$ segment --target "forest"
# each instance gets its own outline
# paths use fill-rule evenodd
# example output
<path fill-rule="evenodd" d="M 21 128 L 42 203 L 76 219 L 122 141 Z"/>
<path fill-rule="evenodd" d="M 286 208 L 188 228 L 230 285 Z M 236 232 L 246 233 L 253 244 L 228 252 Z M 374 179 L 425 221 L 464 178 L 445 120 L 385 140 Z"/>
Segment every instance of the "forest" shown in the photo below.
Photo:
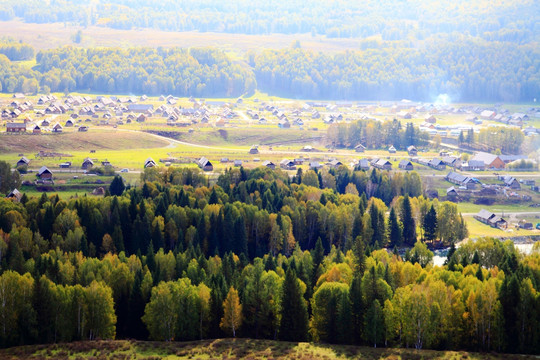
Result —
<path fill-rule="evenodd" d="M 329 2 L 320 0 L 307 2 L 298 1 L 260 0 L 251 1 L 237 0 L 224 2 L 216 0 L 187 1 L 167 0 L 156 2 L 140 0 L 74 1 L 60 0 L 43 3 L 35 0 L 3 0 L 0 12 L 0 20 L 20 18 L 29 23 L 70 23 L 83 26 L 94 25 L 121 29 L 151 28 L 169 31 L 190 31 L 251 34 L 301 34 L 310 33 L 314 36 L 322 35 L 331 38 L 369 37 L 379 35 L 385 40 L 398 40 L 423 39 L 431 35 L 460 32 L 488 40 L 518 42 L 522 43 L 538 40 L 538 4 L 533 0 L 515 2 L 478 0 L 470 1 L 461 0 L 451 4 L 436 0 L 416 0 L 404 2 L 384 2 L 369 0 L 359 2 L 343 0 Z"/>
<path fill-rule="evenodd" d="M 256 75 L 258 88 L 296 98 L 326 98 L 380 100 L 399 100 L 403 98 L 417 100 L 434 101 L 439 94 L 447 94 L 452 101 L 531 101 L 540 90 L 539 51 L 536 46 L 474 40 L 462 35 L 453 35 L 426 40 L 422 47 L 415 48 L 401 44 L 387 45 L 380 48 L 345 52 L 334 54 L 318 53 L 293 47 L 279 50 L 265 50 L 258 54 L 250 54 L 249 60 Z"/>
<path fill-rule="evenodd" d="M 391 121 L 387 120 L 382 122 L 374 120 L 358 120 L 353 122 L 347 123 L 332 124 L 327 131 L 327 140 L 338 147 L 346 147 L 353 148 L 360 143 L 368 149 L 378 149 L 393 146 L 397 149 L 406 150 L 408 146 L 412 145 L 417 146 L 427 145 L 429 140 L 429 134 L 416 127 L 411 123 L 407 123 L 404 128 L 399 120 L 395 119 Z"/>
<path fill-rule="evenodd" d="M 124 93 L 155 95 L 170 94 L 178 96 L 220 96 L 233 97 L 252 94 L 256 89 L 275 95 L 307 99 L 398 100 L 405 98 L 424 101 L 434 101 L 439 94 L 447 93 L 452 101 L 530 101 L 540 91 L 539 50 L 535 46 L 467 40 L 456 42 L 443 38 L 426 42 L 426 46 L 421 49 L 385 46 L 380 49 L 349 51 L 333 54 L 318 53 L 302 49 L 298 42 L 283 50 L 264 50 L 260 52 L 249 51 L 244 62 L 234 61 L 223 51 L 213 48 L 128 48 L 102 48 L 84 49 L 70 46 L 38 52 L 35 57 L 37 65 L 30 69 L 13 60 L 33 58 L 33 49 L 27 45 L 10 42 L 0 46 L 0 92 L 42 93 L 55 92 L 93 92 L 113 94 Z"/>
<path fill-rule="evenodd" d="M 33 70 L 25 69 L 0 56 L 0 79 L 1 87 L 4 92 L 22 91 L 35 93 L 40 92 L 91 91 L 105 93 L 132 93 L 153 95 L 172 94 L 179 96 L 218 96 L 237 96 L 255 89 L 255 81 L 253 73 L 248 69 L 232 62 L 224 53 L 218 50 L 197 48 L 189 49 L 159 49 L 141 48 L 123 49 L 115 48 L 87 49 L 67 47 L 37 53 L 36 58 L 38 65 Z"/>
<path fill-rule="evenodd" d="M 20 203 L 0 198 L 0 302 L 0 341 L 2 346 L 93 339 L 127 338 L 165 340 L 189 340 L 229 336 L 379 346 L 538 353 L 540 341 L 540 296 L 537 291 L 540 278 L 540 248 L 537 244 L 530 255 L 524 256 L 509 243 L 486 237 L 455 248 L 454 244 L 467 236 L 467 230 L 455 204 L 425 199 L 418 174 L 354 171 L 341 166 L 338 170 L 298 173 L 292 179 L 280 170 L 232 168 L 221 175 L 216 185 L 210 186 L 204 174 L 190 168 L 147 169 L 141 176 L 142 187 L 126 187 L 120 177 L 115 178 L 103 199 L 81 196 L 62 201 L 57 195 L 23 196 Z M 446 265 L 433 267 L 430 246 L 451 245 Z"/>

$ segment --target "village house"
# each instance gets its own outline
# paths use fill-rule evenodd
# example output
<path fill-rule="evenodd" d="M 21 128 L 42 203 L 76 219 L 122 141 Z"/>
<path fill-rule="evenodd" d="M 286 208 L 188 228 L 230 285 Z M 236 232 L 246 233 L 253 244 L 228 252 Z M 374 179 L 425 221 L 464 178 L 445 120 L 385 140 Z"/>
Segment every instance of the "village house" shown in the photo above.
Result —
<path fill-rule="evenodd" d="M 35 134 L 41 134 L 42 131 L 41 128 L 37 125 L 36 124 L 32 130 L 32 133 Z"/>
<path fill-rule="evenodd" d="M 492 169 L 502 169 L 506 166 L 505 165 L 504 161 L 498 156 L 493 154 L 482 152 L 478 152 L 471 160 L 477 161 L 481 161 L 485 164 L 485 168 Z"/>
<path fill-rule="evenodd" d="M 20 202 L 20 201 L 22 197 L 22 193 L 17 189 L 13 189 L 10 193 L 7 194 L 6 198 L 9 199 L 10 199 L 16 202 Z"/>
<path fill-rule="evenodd" d="M 250 148 L 249 153 L 250 154 L 259 154 L 258 146 L 256 145 L 254 145 Z"/>
<path fill-rule="evenodd" d="M 213 171 L 213 165 L 207 158 L 203 157 L 201 157 L 197 163 L 198 166 L 204 171 Z"/>
<path fill-rule="evenodd" d="M 485 110 L 480 113 L 480 117 L 484 118 L 485 119 L 494 119 L 496 115 L 496 112 L 494 111 L 489 110 Z"/>
<path fill-rule="evenodd" d="M 407 147 L 407 151 L 409 156 L 417 156 L 418 153 L 417 148 L 413 145 L 411 145 Z"/>
<path fill-rule="evenodd" d="M 233 163 L 235 167 L 239 167 L 242 166 L 242 160 L 234 160 Z"/>
<path fill-rule="evenodd" d="M 276 166 L 274 163 L 268 160 L 267 160 L 263 162 L 262 165 L 263 166 L 267 167 L 273 170 L 275 170 Z"/>
<path fill-rule="evenodd" d="M 290 122 L 286 119 L 284 120 L 280 120 L 278 124 L 278 127 L 283 129 L 290 128 L 291 126 Z"/>
<path fill-rule="evenodd" d="M 380 169 L 381 170 L 391 170 L 392 166 L 391 162 L 387 160 L 383 159 L 376 159 L 376 161 L 372 161 L 371 165 L 376 168 Z"/>
<path fill-rule="evenodd" d="M 42 180 L 51 180 L 53 176 L 53 174 L 46 166 L 42 166 L 38 171 L 36 175 L 36 176 Z"/>
<path fill-rule="evenodd" d="M 454 202 L 458 200 L 459 196 L 459 195 L 456 189 L 453 186 L 449 188 L 446 191 L 447 200 L 452 201 Z"/>
<path fill-rule="evenodd" d="M 52 131 L 56 133 L 61 133 L 63 131 L 63 127 L 58 123 L 57 123 L 53 126 Z"/>
<path fill-rule="evenodd" d="M 442 160 L 437 158 L 430 160 L 428 164 L 431 168 L 438 170 L 443 170 L 447 167 L 446 166 Z"/>
<path fill-rule="evenodd" d="M 295 167 L 294 161 L 287 159 L 283 159 L 280 163 L 280 168 L 287 170 L 296 170 L 296 165 Z"/>
<path fill-rule="evenodd" d="M 71 162 L 65 162 L 58 165 L 60 166 L 58 167 L 63 168 L 70 168 L 71 166 Z"/>
<path fill-rule="evenodd" d="M 144 163 L 144 168 L 154 167 L 156 166 L 156 162 L 150 157 L 146 159 Z"/>
<path fill-rule="evenodd" d="M 78 128 L 78 132 L 87 132 L 88 130 L 88 126 L 81 126 Z"/>
<path fill-rule="evenodd" d="M 330 167 L 336 169 L 340 166 L 343 165 L 339 160 L 335 159 L 334 159 L 329 162 L 326 164 Z"/>
<path fill-rule="evenodd" d="M 434 124 L 436 123 L 436 119 L 434 115 L 429 114 L 424 117 L 424 121 L 427 123 Z"/>
<path fill-rule="evenodd" d="M 361 153 L 365 152 L 366 148 L 361 144 L 359 144 L 354 147 L 355 151 L 355 152 L 359 152 Z"/>
<path fill-rule="evenodd" d="M 408 170 L 413 170 L 414 167 L 413 166 L 412 162 L 408 160 L 401 160 L 398 166 L 400 169 L 410 171 Z"/>
<path fill-rule="evenodd" d="M 89 169 L 93 167 L 94 165 L 94 164 L 93 160 L 87 157 L 87 158 L 84 159 L 81 168 L 84 169 Z"/>
<path fill-rule="evenodd" d="M 475 160 L 470 160 L 467 162 L 465 162 L 461 164 L 461 169 L 464 171 L 481 171 L 485 170 L 485 164 L 483 161 Z"/>
<path fill-rule="evenodd" d="M 504 176 L 502 179 L 504 185 L 512 189 L 517 190 L 521 189 L 520 183 L 519 182 L 515 177 L 509 176 Z"/>
<path fill-rule="evenodd" d="M 355 164 L 355 169 L 359 169 L 365 171 L 369 170 L 369 161 L 366 159 L 360 159 L 356 165 Z"/>
<path fill-rule="evenodd" d="M 389 153 L 391 154 L 395 154 L 396 152 L 396 148 L 392 145 L 391 145 L 388 150 Z"/>
<path fill-rule="evenodd" d="M 24 123 L 12 123 L 8 122 L 6 125 L 6 132 L 9 133 L 15 133 L 26 132 L 26 124 Z"/>
<path fill-rule="evenodd" d="M 474 218 L 479 221 L 492 227 L 502 229 L 506 229 L 508 225 L 507 221 L 501 217 L 496 215 L 488 210 L 482 209 L 478 214 L 474 215 Z"/>
<path fill-rule="evenodd" d="M 455 168 L 459 168 L 461 165 L 461 163 L 458 157 L 454 156 L 446 156 L 442 158 L 443 163 L 448 166 Z"/>
<path fill-rule="evenodd" d="M 452 171 L 446 175 L 445 179 L 451 183 L 455 184 L 456 185 L 465 187 L 468 189 L 474 189 L 476 186 L 477 181 L 476 181 L 471 178 Z"/>
<path fill-rule="evenodd" d="M 16 164 L 17 167 L 27 165 L 29 165 L 30 161 L 29 159 L 23 156 L 24 157 L 21 157 L 19 161 Z"/>

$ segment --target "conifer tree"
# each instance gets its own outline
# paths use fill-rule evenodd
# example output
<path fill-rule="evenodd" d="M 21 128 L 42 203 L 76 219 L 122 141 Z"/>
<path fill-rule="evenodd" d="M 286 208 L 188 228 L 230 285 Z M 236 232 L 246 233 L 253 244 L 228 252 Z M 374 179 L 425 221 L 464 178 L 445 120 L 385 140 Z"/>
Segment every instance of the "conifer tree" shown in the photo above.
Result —
<path fill-rule="evenodd" d="M 389 215 L 389 238 L 390 246 L 392 247 L 397 246 L 401 246 L 403 241 L 402 230 L 401 226 L 398 221 L 394 208 L 392 208 Z"/>
<path fill-rule="evenodd" d="M 281 310 L 281 321 L 279 329 L 279 339 L 287 341 L 307 341 L 308 319 L 307 307 L 299 284 L 296 275 L 292 269 L 288 269 L 286 273 L 284 281 L 282 285 Z"/>
<path fill-rule="evenodd" d="M 416 224 L 414 219 L 412 215 L 412 210 L 410 200 L 408 196 L 409 195 L 405 195 L 402 205 L 401 214 L 400 213 L 401 222 L 403 225 L 403 240 L 406 245 L 413 246 L 416 242 Z"/>

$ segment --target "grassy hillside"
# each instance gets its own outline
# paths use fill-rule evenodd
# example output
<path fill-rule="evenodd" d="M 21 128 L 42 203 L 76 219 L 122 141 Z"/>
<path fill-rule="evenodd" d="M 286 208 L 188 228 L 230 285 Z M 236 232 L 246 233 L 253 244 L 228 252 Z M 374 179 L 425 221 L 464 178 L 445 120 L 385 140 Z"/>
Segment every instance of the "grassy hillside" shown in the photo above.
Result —
<path fill-rule="evenodd" d="M 0 153 L 25 153 L 27 154 L 42 151 L 87 151 L 92 149 L 99 150 L 123 150 L 132 149 L 164 147 L 168 145 L 166 141 L 142 132 L 96 131 L 94 130 L 87 133 L 75 132 L 68 132 L 60 134 L 49 134 L 37 136 L 27 135 L 14 135 L 0 134 Z"/>
<path fill-rule="evenodd" d="M 29 358 L 46 359 L 193 359 L 211 359 L 215 358 L 232 359 L 396 359 L 525 359 L 529 357 L 518 355 L 475 353 L 466 352 L 401 349 L 330 345 L 282 342 L 265 340 L 239 339 L 220 339 L 195 342 L 174 342 L 170 343 L 134 341 L 113 341 L 77 342 L 65 344 L 28 346 L 0 350 L 0 359 L 25 359 Z"/>

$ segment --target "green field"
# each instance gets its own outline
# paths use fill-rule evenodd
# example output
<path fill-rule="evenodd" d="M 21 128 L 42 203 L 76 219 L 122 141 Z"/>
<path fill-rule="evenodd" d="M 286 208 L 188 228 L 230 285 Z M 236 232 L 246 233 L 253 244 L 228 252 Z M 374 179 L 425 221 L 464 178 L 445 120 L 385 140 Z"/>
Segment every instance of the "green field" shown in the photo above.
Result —
<path fill-rule="evenodd" d="M 180 359 L 296 359 L 300 360 L 317 359 L 371 359 L 385 360 L 412 359 L 423 360 L 436 359 L 440 360 L 475 359 L 520 359 L 535 358 L 530 356 L 487 353 L 475 353 L 463 351 L 442 351 L 393 348 L 379 348 L 303 343 L 282 342 L 266 340 L 240 339 L 220 339 L 189 342 L 154 342 L 132 341 L 97 341 L 75 342 L 67 344 L 41 345 L 18 347 L 0 350 L 0 359 L 11 359 L 15 360 L 32 358 L 43 359 L 129 359 L 135 360 Z"/>

